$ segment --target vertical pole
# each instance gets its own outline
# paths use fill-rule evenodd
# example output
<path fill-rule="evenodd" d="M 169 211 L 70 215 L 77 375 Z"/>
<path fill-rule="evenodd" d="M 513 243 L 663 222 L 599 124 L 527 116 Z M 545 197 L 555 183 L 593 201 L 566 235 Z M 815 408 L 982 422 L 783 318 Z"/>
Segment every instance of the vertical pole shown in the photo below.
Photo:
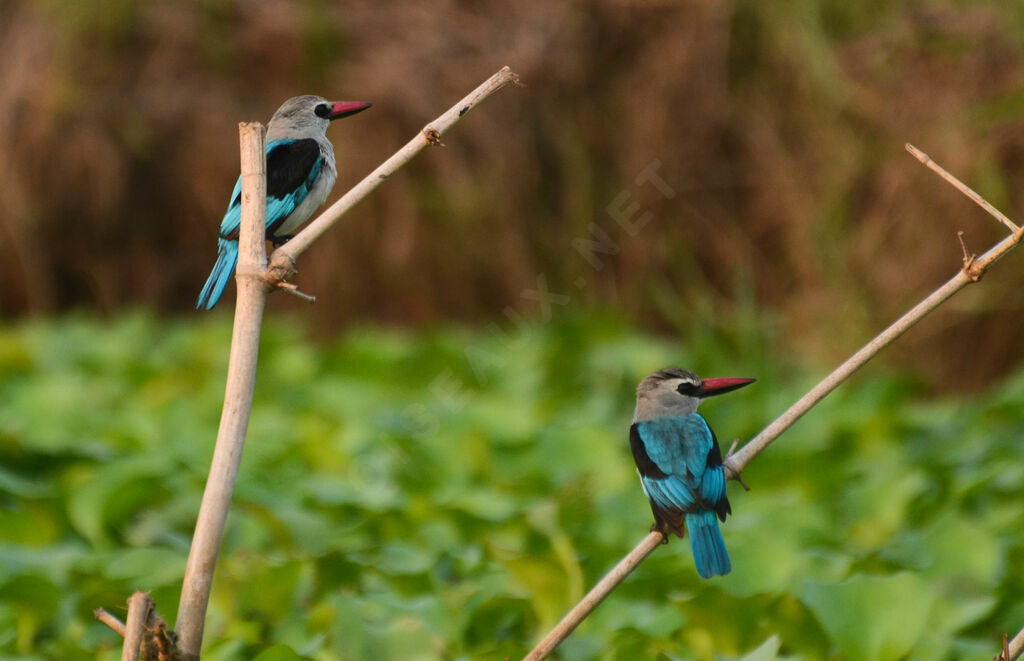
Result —
<path fill-rule="evenodd" d="M 259 122 L 239 124 L 241 148 L 242 206 L 238 262 L 236 274 L 237 296 L 224 404 L 215 449 L 188 559 L 175 630 L 183 660 L 194 661 L 199 659 L 206 613 L 215 566 L 238 473 L 252 404 L 261 325 L 267 293 L 263 278 L 267 263 L 265 238 L 266 186 L 265 129 Z"/>

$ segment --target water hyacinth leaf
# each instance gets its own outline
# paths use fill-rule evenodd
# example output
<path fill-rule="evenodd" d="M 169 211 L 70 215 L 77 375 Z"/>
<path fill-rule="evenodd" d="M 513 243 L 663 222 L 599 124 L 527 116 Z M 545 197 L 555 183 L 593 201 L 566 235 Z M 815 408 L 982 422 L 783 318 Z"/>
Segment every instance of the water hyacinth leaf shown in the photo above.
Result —
<path fill-rule="evenodd" d="M 741 658 L 739 661 L 776 661 L 781 644 L 781 640 L 777 635 L 773 635 L 766 640 L 757 648 Z"/>
<path fill-rule="evenodd" d="M 269 652 L 322 659 L 517 658 L 646 532 L 651 520 L 629 453 L 627 432 L 637 380 L 649 369 L 680 362 L 686 367 L 734 365 L 737 358 L 712 338 L 685 345 L 698 359 L 686 362 L 679 346 L 617 324 L 582 316 L 515 333 L 529 344 L 527 360 L 483 330 L 439 330 L 425 337 L 370 329 L 325 348 L 306 333 L 268 320 L 255 414 L 214 589 L 203 659 L 233 661 Z M 686 538 L 659 549 L 558 650 L 565 659 L 754 657 L 775 655 L 787 659 L 919 658 L 990 658 L 994 652 L 984 633 L 1024 620 L 1000 595 L 1014 594 L 1018 548 L 1024 548 L 1016 429 L 1024 425 L 1024 409 L 997 387 L 985 397 L 930 401 L 926 415 L 883 374 L 844 387 L 880 391 L 837 398 L 832 408 L 817 409 L 747 469 L 752 493 L 729 484 L 734 515 L 722 526 L 734 572 L 709 582 L 695 576 Z M 173 621 L 181 573 L 217 427 L 229 319 L 195 323 L 135 316 L 129 321 L 45 322 L 12 330 L 14 341 L 33 348 L 31 372 L 18 366 L 0 376 L 0 583 L 31 574 L 57 602 L 19 603 L 0 596 L 0 658 L 118 659 L 111 632 L 90 617 L 96 605 L 117 613 L 133 588 L 152 589 L 162 615 Z M 733 435 L 752 434 L 814 380 L 798 374 L 773 380 L 754 370 L 768 387 L 705 408 L 725 448 Z M 893 571 L 909 570 L 925 587 L 896 578 L 898 591 L 861 588 L 859 594 L 843 581 L 853 571 Z M 479 345 L 511 367 L 474 373 L 463 349 Z M 904 630 L 923 608 L 929 633 L 910 643 L 884 625 L 897 619 Z M 407 424 L 413 415 L 431 414 L 430 427 Z M 287 393 L 272 392 L 276 381 L 287 383 Z"/>
<path fill-rule="evenodd" d="M 312 661 L 311 657 L 301 656 L 289 646 L 284 644 L 276 644 L 266 649 L 257 655 L 253 661 Z"/>
<path fill-rule="evenodd" d="M 937 578 L 954 576 L 968 581 L 979 587 L 989 588 L 995 581 L 1000 568 L 1003 554 L 999 540 L 984 526 L 976 522 L 973 517 L 953 512 L 945 512 L 921 531 L 906 535 L 888 555 L 920 569 L 925 575 Z"/>
<path fill-rule="evenodd" d="M 110 543 L 106 527 L 121 524 L 137 509 L 166 498 L 169 494 L 162 479 L 169 471 L 168 461 L 160 457 L 138 457 L 98 466 L 93 473 L 85 478 L 85 483 L 73 489 L 68 502 L 68 514 L 71 522 L 78 532 L 95 546 L 101 547 Z"/>
<path fill-rule="evenodd" d="M 27 652 L 31 649 L 33 640 L 39 629 L 56 615 L 60 598 L 60 590 L 49 578 L 36 574 L 21 574 L 0 585 L 0 602 L 8 605 L 15 615 L 17 631 L 16 641 L 18 650 L 23 653 Z"/>
<path fill-rule="evenodd" d="M 423 573 L 433 567 L 436 561 L 436 552 L 432 549 L 399 541 L 395 541 L 385 545 L 378 553 L 367 559 L 368 564 L 387 574 L 398 575 L 407 575 Z"/>
<path fill-rule="evenodd" d="M 119 550 L 110 554 L 103 573 L 110 578 L 125 580 L 131 583 L 138 583 L 153 587 L 179 581 L 184 574 L 186 559 L 179 550 L 158 547 Z"/>
<path fill-rule="evenodd" d="M 856 575 L 839 584 L 809 581 L 801 589 L 801 599 L 812 611 L 838 649 L 853 661 L 894 661 L 903 657 L 911 650 L 922 633 L 934 600 L 933 589 L 926 581 L 914 574 L 904 572 L 886 576 Z"/>

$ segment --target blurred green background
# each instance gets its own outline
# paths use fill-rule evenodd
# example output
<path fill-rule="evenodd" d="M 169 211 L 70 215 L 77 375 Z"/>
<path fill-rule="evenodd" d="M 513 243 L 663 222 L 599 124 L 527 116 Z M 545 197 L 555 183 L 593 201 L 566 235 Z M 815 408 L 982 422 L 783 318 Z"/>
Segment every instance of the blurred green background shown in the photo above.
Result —
<path fill-rule="evenodd" d="M 450 327 L 423 333 L 356 326 L 329 343 L 317 343 L 301 326 L 270 320 L 263 340 L 253 419 L 207 622 L 205 659 L 249 659 L 277 644 L 274 659 L 517 659 L 647 531 L 651 519 L 625 442 L 635 384 L 653 365 L 686 364 L 704 373 L 757 374 L 758 384 L 702 408 L 723 441 L 752 435 L 814 382 L 810 370 L 779 364 L 769 332 L 718 328 L 694 334 L 686 345 L 632 330 L 620 320 L 591 311 L 508 330 L 507 336 Z M 662 546 L 562 645 L 561 659 L 734 659 L 767 644 L 758 659 L 772 659 L 773 640 L 786 659 L 991 659 L 1001 631 L 1015 632 L 1023 621 L 1024 553 L 1023 371 L 969 401 L 956 396 L 923 400 L 919 381 L 872 367 L 824 401 L 748 468 L 749 494 L 730 484 L 734 514 L 723 527 L 735 570 L 725 578 L 706 581 L 696 576 L 687 541 Z M 118 659 L 115 635 L 90 617 L 95 606 L 117 609 L 135 587 L 150 588 L 162 614 L 172 620 L 220 409 L 230 325 L 225 318 L 157 322 L 147 311 L 104 322 L 79 317 L 19 324 L 0 335 L 0 450 L 0 651 L 9 659 Z"/>
<path fill-rule="evenodd" d="M 960 267 L 959 229 L 978 253 L 1005 234 L 1002 228 L 903 151 L 912 141 L 1014 218 L 1024 218 L 1024 4 L 999 2 L 687 1 L 513 3 L 170 0 L 6 0 L 0 11 L 0 659 L 117 659 L 116 636 L 90 617 L 98 605 L 116 611 L 134 588 L 153 589 L 159 610 L 171 621 L 220 411 L 233 293 L 210 315 L 190 310 L 214 259 L 216 230 L 238 171 L 237 121 L 268 118 L 284 98 L 301 93 L 374 102 L 375 108 L 330 129 L 340 160 L 335 198 L 486 77 L 508 64 L 527 86 L 500 91 L 360 205 L 303 257 L 297 282 L 318 304 L 271 296 L 249 440 L 211 604 L 204 659 L 518 659 L 647 529 L 650 517 L 625 442 L 636 382 L 655 369 L 676 364 L 705 375 L 758 377 L 759 385 L 709 404 L 704 411 L 723 440 L 754 435 L 833 365 Z M 1023 258 L 1012 254 L 808 415 L 747 469 L 750 494 L 731 487 L 735 514 L 724 527 L 735 572 L 710 582 L 696 578 L 686 542 L 661 547 L 558 651 L 562 659 L 991 659 L 1000 633 L 1023 627 L 1024 555 Z"/>

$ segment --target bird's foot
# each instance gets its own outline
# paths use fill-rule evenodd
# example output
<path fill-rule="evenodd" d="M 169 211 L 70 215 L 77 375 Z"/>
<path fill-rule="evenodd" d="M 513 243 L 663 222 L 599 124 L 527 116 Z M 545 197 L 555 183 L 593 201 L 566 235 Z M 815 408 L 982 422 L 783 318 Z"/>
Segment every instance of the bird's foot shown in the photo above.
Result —
<path fill-rule="evenodd" d="M 733 440 L 733 441 L 726 455 L 726 461 L 735 453 L 739 443 L 739 439 L 737 438 Z M 736 481 L 743 487 L 745 491 L 751 491 L 750 487 L 744 482 L 740 473 L 736 471 L 735 477 Z"/>
<path fill-rule="evenodd" d="M 286 235 L 275 236 L 271 237 L 271 243 L 275 249 L 283 245 L 293 238 L 294 238 L 294 234 L 290 234 Z"/>
<path fill-rule="evenodd" d="M 664 523 L 660 523 L 656 521 L 650 526 L 650 532 L 660 532 L 663 538 L 661 544 L 668 544 L 669 540 L 669 536 L 667 527 Z"/>

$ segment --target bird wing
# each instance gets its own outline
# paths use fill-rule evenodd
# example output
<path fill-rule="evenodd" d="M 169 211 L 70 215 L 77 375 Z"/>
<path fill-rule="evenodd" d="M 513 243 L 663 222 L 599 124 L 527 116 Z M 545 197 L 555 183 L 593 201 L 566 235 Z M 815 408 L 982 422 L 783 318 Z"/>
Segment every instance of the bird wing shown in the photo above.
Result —
<path fill-rule="evenodd" d="M 631 445 L 644 486 L 650 497 L 663 507 L 673 507 L 687 512 L 697 508 L 715 510 L 723 520 L 729 509 L 720 449 L 716 437 L 701 415 L 693 413 L 685 416 L 666 416 L 635 424 L 631 433 Z"/>
<path fill-rule="evenodd" d="M 649 458 L 665 473 L 689 480 L 699 481 L 704 472 L 708 455 L 715 443 L 712 432 L 700 414 L 693 413 L 685 416 L 665 416 L 637 424 Z"/>
<path fill-rule="evenodd" d="M 267 178 L 266 232 L 270 236 L 304 200 L 320 175 L 322 163 L 320 147 L 315 138 L 291 139 L 270 141 L 266 146 Z M 220 232 L 222 238 L 237 241 L 241 216 L 241 177 L 239 177 L 233 190 L 229 207 L 222 221 Z"/>

